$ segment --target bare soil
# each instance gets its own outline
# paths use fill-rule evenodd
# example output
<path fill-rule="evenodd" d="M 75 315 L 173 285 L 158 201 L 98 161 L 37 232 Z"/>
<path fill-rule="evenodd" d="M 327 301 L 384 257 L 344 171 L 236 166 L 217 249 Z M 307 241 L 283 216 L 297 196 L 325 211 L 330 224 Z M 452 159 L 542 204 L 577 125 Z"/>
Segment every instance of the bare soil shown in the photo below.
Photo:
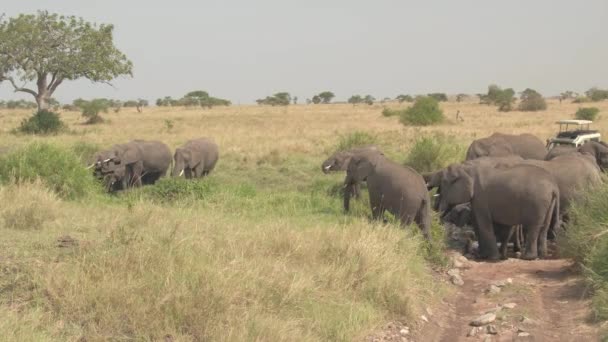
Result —
<path fill-rule="evenodd" d="M 434 317 L 429 317 L 429 322 L 411 336 L 410 341 L 520 341 L 599 341 L 599 325 L 593 323 L 588 292 L 584 281 L 575 271 L 572 262 L 563 259 L 526 261 L 518 259 L 509 259 L 502 262 L 495 263 L 468 261 L 469 268 L 461 270 L 464 285 L 439 309 Z M 469 323 L 477 317 L 506 303 L 516 303 L 514 309 L 502 308 L 497 312 L 497 319 L 493 324 L 499 332 L 495 335 L 488 334 L 485 326 L 474 336 L 466 336 L 473 330 Z M 513 281 L 501 287 L 500 293 L 487 293 L 491 286 L 505 282 L 509 277 Z"/>

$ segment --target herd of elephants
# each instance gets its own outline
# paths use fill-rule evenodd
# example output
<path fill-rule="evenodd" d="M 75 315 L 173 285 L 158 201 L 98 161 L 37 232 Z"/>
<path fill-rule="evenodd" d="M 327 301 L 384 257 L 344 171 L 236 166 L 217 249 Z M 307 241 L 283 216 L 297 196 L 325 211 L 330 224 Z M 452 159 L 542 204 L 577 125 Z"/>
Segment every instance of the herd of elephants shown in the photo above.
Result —
<path fill-rule="evenodd" d="M 466 160 L 434 172 L 421 174 L 413 169 L 390 160 L 375 146 L 365 146 L 337 152 L 321 164 L 323 173 L 346 171 L 344 183 L 344 210 L 348 211 L 351 198 L 360 196 L 359 183 L 366 182 L 373 219 L 383 219 L 385 210 L 391 213 L 405 226 L 416 223 L 426 239 L 430 239 L 431 210 L 437 210 L 442 220 L 460 226 L 469 225 L 473 227 L 479 245 L 478 256 L 483 259 L 496 260 L 507 257 L 507 247 L 510 241 L 523 259 L 530 260 L 547 256 L 547 240 L 554 238 L 568 218 L 567 209 L 584 191 L 600 184 L 602 170 L 608 167 L 608 145 L 602 142 L 590 141 L 579 147 L 557 147 L 548 151 L 540 139 L 530 134 L 514 135 L 495 133 L 491 136 L 473 141 L 467 150 Z M 152 183 L 165 175 L 173 162 L 172 177 L 201 178 L 213 170 L 219 157 L 218 145 L 210 138 L 201 138 L 189 141 L 176 149 L 172 157 L 168 146 L 158 141 L 134 140 L 95 154 L 94 161 L 89 167 L 111 192 Z M 432 203 L 430 193 L 431 189 L 437 189 Z"/>

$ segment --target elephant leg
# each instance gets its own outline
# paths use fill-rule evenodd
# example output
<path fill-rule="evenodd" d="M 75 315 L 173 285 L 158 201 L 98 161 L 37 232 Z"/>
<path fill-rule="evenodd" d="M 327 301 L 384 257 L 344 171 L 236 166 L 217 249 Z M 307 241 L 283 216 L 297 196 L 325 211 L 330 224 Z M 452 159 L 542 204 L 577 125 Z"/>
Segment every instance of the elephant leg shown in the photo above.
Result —
<path fill-rule="evenodd" d="M 557 200 L 553 199 L 545 218 L 544 222 L 539 234 L 538 247 L 539 258 L 544 258 L 548 254 L 547 239 L 548 232 L 552 224 L 553 215 L 555 208 Z"/>
<path fill-rule="evenodd" d="M 496 237 L 494 231 L 493 223 L 491 218 L 488 214 L 484 213 L 476 213 L 475 216 L 477 226 L 477 230 L 479 245 L 479 253 L 481 258 L 486 258 L 490 260 L 499 260 L 500 256 L 497 245 Z"/>
<path fill-rule="evenodd" d="M 360 183 L 354 183 L 352 187 L 352 192 L 351 196 L 356 198 L 359 199 L 360 197 Z"/>
<path fill-rule="evenodd" d="M 431 216 L 430 201 L 429 197 L 423 201 L 419 210 L 414 220 L 418 226 L 421 230 L 425 239 L 430 240 Z"/>
<path fill-rule="evenodd" d="M 502 259 L 507 259 L 508 249 L 508 244 L 512 237 L 517 226 L 511 226 L 494 223 L 494 228 L 496 232 L 497 237 L 499 237 L 501 245 L 500 248 L 500 254 Z"/>
<path fill-rule="evenodd" d="M 372 219 L 377 220 L 379 220 L 383 218 L 384 214 L 384 208 L 382 202 L 382 196 L 379 194 L 374 193 L 370 192 L 370 203 L 372 215 Z"/>
<path fill-rule="evenodd" d="M 523 239 L 523 230 L 522 225 L 516 225 L 515 228 L 513 239 L 514 247 L 514 252 L 520 252 L 522 251 Z"/>
<path fill-rule="evenodd" d="M 188 167 L 187 166 L 184 170 L 184 175 L 186 179 L 191 179 L 192 177 L 192 170 Z"/>
<path fill-rule="evenodd" d="M 204 169 L 203 165 L 200 164 L 194 168 L 194 177 L 197 178 L 202 178 L 204 175 Z"/>
<path fill-rule="evenodd" d="M 351 189 L 353 185 L 351 184 L 345 184 L 344 188 L 343 189 L 343 204 L 344 210 L 347 214 L 349 212 L 350 206 L 351 193 L 352 191 Z"/>
<path fill-rule="evenodd" d="M 539 225 L 534 226 L 525 226 L 526 232 L 526 238 L 525 249 L 521 259 L 530 260 L 535 260 L 538 256 L 538 240 L 540 232 L 543 226 Z"/>

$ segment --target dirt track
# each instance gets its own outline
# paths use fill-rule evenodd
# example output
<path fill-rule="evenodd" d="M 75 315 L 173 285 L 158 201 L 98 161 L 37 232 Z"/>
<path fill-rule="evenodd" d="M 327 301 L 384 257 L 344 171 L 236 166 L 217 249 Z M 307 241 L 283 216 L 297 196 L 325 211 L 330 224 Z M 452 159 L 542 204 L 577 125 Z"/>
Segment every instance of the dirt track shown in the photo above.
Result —
<path fill-rule="evenodd" d="M 580 275 L 575 272 L 573 264 L 569 261 L 561 259 L 528 261 L 512 259 L 496 263 L 468 261 L 460 256 L 460 260 L 464 260 L 459 270 L 465 285 L 455 287 L 455 291 L 437 307 L 427 309 L 427 313 L 415 322 L 402 323 L 396 322 L 389 323 L 380 331 L 366 338 L 370 342 L 390 341 L 411 342 L 443 341 L 454 342 L 482 341 L 486 342 L 511 341 L 574 341 L 578 342 L 599 341 L 599 324 L 593 323 L 586 285 Z M 488 312 L 494 312 L 496 317 L 492 323 L 475 328 L 469 324 L 475 319 Z"/>
<path fill-rule="evenodd" d="M 428 318 L 430 322 L 425 324 L 408 339 L 412 341 L 579 341 L 598 341 L 598 325 L 591 323 L 590 301 L 584 297 L 587 293 L 584 281 L 574 272 L 572 263 L 563 259 L 551 260 L 524 261 L 519 259 L 510 259 L 499 263 L 490 263 L 469 261 L 461 272 L 464 284 L 442 307 L 432 310 L 438 313 Z M 469 325 L 472 320 L 488 311 L 507 303 L 516 303 L 515 308 L 509 309 L 504 307 L 497 312 L 497 319 L 493 324 L 498 332 L 496 335 L 487 334 L 487 326 L 482 327 L 473 337 L 467 337 L 473 328 Z M 491 285 L 512 278 L 512 283 L 501 287 L 500 293 L 488 293 Z"/>

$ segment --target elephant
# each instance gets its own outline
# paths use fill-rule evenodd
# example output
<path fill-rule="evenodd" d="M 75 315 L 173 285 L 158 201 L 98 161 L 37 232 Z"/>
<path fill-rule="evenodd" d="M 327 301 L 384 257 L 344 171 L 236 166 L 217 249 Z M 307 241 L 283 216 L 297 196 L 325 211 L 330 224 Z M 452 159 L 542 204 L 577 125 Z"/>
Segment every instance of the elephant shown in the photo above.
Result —
<path fill-rule="evenodd" d="M 560 146 L 556 146 L 549 150 L 546 156 L 545 155 L 545 160 L 548 161 L 554 159 L 555 157 L 563 155 L 572 153 L 576 153 L 578 150 L 578 148 L 574 146 L 569 145 L 565 146 L 566 145 L 562 145 Z"/>
<path fill-rule="evenodd" d="M 104 178 L 108 189 L 117 189 L 115 183 L 120 182 L 119 189 L 126 189 L 133 186 L 140 186 L 144 184 L 153 184 L 161 177 L 165 176 L 168 169 L 171 163 L 171 153 L 168 147 L 162 142 L 155 141 L 134 140 L 124 144 L 114 145 L 110 150 L 99 152 L 94 167 L 95 174 L 100 175 Z"/>
<path fill-rule="evenodd" d="M 415 170 L 409 167 L 400 165 L 373 151 L 353 155 L 348 166 L 345 187 L 366 180 L 369 194 L 371 210 L 373 219 L 381 219 L 386 209 L 398 218 L 404 227 L 414 222 L 418 225 L 426 239 L 430 239 L 430 233 L 431 219 L 429 194 L 426 188 L 424 180 Z"/>
<path fill-rule="evenodd" d="M 322 172 L 326 174 L 330 172 L 345 171 L 347 170 L 349 162 L 353 156 L 368 152 L 377 153 L 383 156 L 383 154 L 375 145 L 369 145 L 348 150 L 336 152 L 323 162 L 321 166 Z M 360 183 L 355 183 L 345 188 L 344 195 L 344 208 L 345 212 L 349 212 L 350 202 L 350 198 L 353 197 L 360 198 Z"/>
<path fill-rule="evenodd" d="M 525 235 L 525 246 L 522 258 L 530 260 L 545 256 L 547 252 L 547 233 L 550 228 L 557 229 L 559 222 L 559 189 L 553 176 L 541 167 L 527 164 L 520 164 L 505 168 L 480 166 L 468 174 L 461 165 L 450 166 L 443 176 L 441 185 L 442 191 L 440 210 L 444 212 L 459 204 L 471 202 L 474 226 L 479 242 L 480 257 L 497 261 L 501 256 L 498 251 L 495 230 L 501 231 L 501 246 L 502 258 L 506 257 L 506 246 L 517 226 L 521 224 Z"/>
<path fill-rule="evenodd" d="M 510 156 L 498 157 L 482 157 L 471 160 L 464 161 L 463 163 L 459 164 L 467 170 L 471 170 L 479 166 L 488 166 L 492 167 L 498 164 L 509 165 L 513 165 L 523 161 L 522 157 L 514 155 L 508 155 Z M 438 211 L 439 201 L 440 203 L 441 189 L 440 187 L 443 174 L 448 169 L 445 168 L 435 172 L 422 174 L 429 191 L 437 187 L 435 202 L 433 206 L 434 211 Z"/>
<path fill-rule="evenodd" d="M 201 138 L 199 139 L 190 140 L 183 145 L 175 150 L 174 157 L 174 165 L 172 173 L 172 177 L 179 177 L 184 175 L 186 179 L 197 178 L 201 178 L 207 175 L 214 169 L 219 157 L 218 145 L 212 140 L 208 138 Z"/>
<path fill-rule="evenodd" d="M 602 171 L 608 170 L 608 147 L 605 143 L 601 142 L 590 141 L 578 147 L 578 152 L 584 153 L 588 153 L 594 157 L 598 166 L 599 166 Z"/>
<path fill-rule="evenodd" d="M 512 155 L 516 155 L 520 156 L 524 159 L 529 159 L 544 160 L 547 153 L 545 146 L 540 139 L 530 134 L 524 134 L 516 135 L 495 133 L 488 137 L 479 139 L 472 142 L 467 151 L 466 156 L 466 160 L 471 160 L 485 156 L 491 156 L 498 157 Z"/>

